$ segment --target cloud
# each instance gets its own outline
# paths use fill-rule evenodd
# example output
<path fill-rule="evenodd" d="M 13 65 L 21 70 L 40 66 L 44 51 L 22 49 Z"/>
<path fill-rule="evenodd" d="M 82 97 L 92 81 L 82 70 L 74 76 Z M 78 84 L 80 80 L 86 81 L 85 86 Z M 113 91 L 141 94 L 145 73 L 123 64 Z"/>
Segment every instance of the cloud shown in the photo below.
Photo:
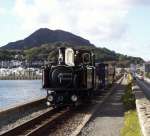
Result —
<path fill-rule="evenodd" d="M 131 56 L 141 57 L 142 54 L 142 56 L 145 60 L 149 60 L 150 56 L 149 51 L 150 47 L 146 46 L 148 45 L 143 45 L 141 49 L 141 46 L 138 42 L 134 41 L 130 41 L 120 44 L 120 48 L 123 48 L 122 50 L 120 49 L 120 52 L 127 54 Z"/>
<path fill-rule="evenodd" d="M 139 5 L 150 6 L 150 1 L 148 0 L 133 0 L 133 3 Z"/>
<path fill-rule="evenodd" d="M 141 57 L 146 60 L 149 60 L 150 56 L 149 49 L 150 51 L 150 48 L 149 43 L 141 43 L 138 41 L 132 38 L 131 37 L 129 33 L 127 32 L 126 36 L 124 36 L 123 40 L 113 41 L 108 44 L 108 42 L 102 44 L 102 46 L 106 47 L 112 50 L 116 50 L 114 51 L 124 54 L 131 55 L 129 56 Z"/>
<path fill-rule="evenodd" d="M 143 55 L 147 60 L 149 56 L 150 57 L 148 53 L 149 47 L 145 47 L 141 51 L 141 45 L 133 40 L 135 39 L 130 39 L 130 35 L 128 32 L 128 23 L 126 19 L 129 13 L 131 8 L 142 5 L 148 5 L 150 4 L 149 0 L 43 0 L 15 0 L 15 5 L 13 9 L 13 14 L 22 22 L 19 28 L 26 33 L 31 33 L 37 29 L 41 27 L 46 27 L 52 29 L 60 29 L 68 31 L 81 36 L 88 39 L 93 43 L 98 46 L 104 46 L 118 52 L 136 56 L 139 56 L 139 54 L 143 54 Z"/>
<path fill-rule="evenodd" d="M 0 8 L 0 15 L 5 15 L 6 11 L 4 8 Z"/>
<path fill-rule="evenodd" d="M 111 0 L 107 1 L 101 0 L 88 0 L 90 1 L 84 0 L 43 0 L 30 0 L 32 1 L 26 0 L 15 0 L 14 14 L 22 20 L 22 26 L 21 24 L 22 29 L 30 32 L 41 27 L 47 27 L 51 29 L 61 29 L 75 33 L 80 35 L 91 40 L 93 42 L 107 40 L 111 40 L 119 38 L 123 35 L 125 31 L 126 25 L 123 21 L 123 20 L 126 16 L 128 13 L 131 4 L 130 0 Z"/>

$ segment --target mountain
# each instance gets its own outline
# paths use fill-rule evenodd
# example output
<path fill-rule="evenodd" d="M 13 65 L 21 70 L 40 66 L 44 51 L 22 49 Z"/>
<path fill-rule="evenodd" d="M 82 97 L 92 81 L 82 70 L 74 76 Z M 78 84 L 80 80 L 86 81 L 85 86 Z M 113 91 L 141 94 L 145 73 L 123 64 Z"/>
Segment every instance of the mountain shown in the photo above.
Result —
<path fill-rule="evenodd" d="M 60 30 L 52 30 L 45 28 L 41 28 L 33 33 L 29 36 L 23 40 L 21 40 L 14 42 L 9 43 L 6 45 L 0 48 L 0 61 L 3 60 L 9 60 L 16 59 L 16 55 L 23 56 L 23 59 L 30 60 L 30 61 L 39 60 L 55 60 L 57 55 L 56 52 L 56 48 L 58 47 L 65 46 L 70 47 L 77 48 L 81 49 L 82 48 L 90 50 L 92 49 L 95 53 L 96 59 L 97 62 L 102 61 L 109 61 L 126 62 L 128 67 L 130 63 L 141 64 L 145 61 L 141 58 L 137 57 L 133 57 L 117 53 L 106 48 L 98 48 L 90 43 L 89 41 L 83 38 L 73 34 L 72 33 Z"/>
<path fill-rule="evenodd" d="M 87 40 L 83 38 L 73 34 L 72 33 L 61 30 L 51 30 L 47 28 L 40 28 L 40 29 L 36 31 L 29 36 L 23 40 L 21 40 L 14 42 L 9 43 L 6 45 L 0 48 L 5 49 L 17 49 L 15 50 L 27 49 L 35 47 L 38 47 L 42 45 L 43 44 L 52 43 L 61 42 L 65 42 L 72 45 L 77 46 L 95 46 L 93 45 Z"/>

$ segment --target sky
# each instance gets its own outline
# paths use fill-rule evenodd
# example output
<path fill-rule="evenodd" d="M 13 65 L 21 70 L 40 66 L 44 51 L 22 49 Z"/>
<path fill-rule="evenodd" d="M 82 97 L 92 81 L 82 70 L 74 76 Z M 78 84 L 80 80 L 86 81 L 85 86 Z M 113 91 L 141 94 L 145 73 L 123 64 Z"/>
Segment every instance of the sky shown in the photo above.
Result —
<path fill-rule="evenodd" d="M 7 43 L 23 39 L 28 36 L 35 31 L 40 28 L 48 28 L 53 30 L 60 29 L 71 32 L 89 40 L 93 44 L 98 47 L 105 47 L 119 53 L 122 53 L 127 55 L 141 57 L 146 60 L 150 60 L 150 22 L 150 0 L 0 0 L 0 46 L 6 45 Z"/>

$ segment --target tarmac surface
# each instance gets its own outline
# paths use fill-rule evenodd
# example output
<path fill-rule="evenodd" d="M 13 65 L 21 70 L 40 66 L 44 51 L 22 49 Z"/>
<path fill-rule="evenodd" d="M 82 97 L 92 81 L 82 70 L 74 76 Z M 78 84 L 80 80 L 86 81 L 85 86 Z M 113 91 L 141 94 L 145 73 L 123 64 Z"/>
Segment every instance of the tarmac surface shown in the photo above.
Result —
<path fill-rule="evenodd" d="M 93 116 L 89 122 L 83 129 L 80 134 L 80 136 L 120 136 L 120 131 L 122 127 L 123 129 L 124 117 L 124 109 L 123 104 L 121 101 L 121 96 L 122 96 L 124 92 L 125 86 L 127 83 L 126 79 L 123 79 L 122 83 L 118 85 L 116 89 L 108 98 L 99 108 L 99 109 Z"/>

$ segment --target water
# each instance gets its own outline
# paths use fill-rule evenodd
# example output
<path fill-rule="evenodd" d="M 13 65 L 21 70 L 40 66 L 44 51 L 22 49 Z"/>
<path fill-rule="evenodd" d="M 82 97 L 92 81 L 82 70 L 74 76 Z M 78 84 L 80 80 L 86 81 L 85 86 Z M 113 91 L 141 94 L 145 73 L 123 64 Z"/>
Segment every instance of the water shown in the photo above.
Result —
<path fill-rule="evenodd" d="M 24 102 L 33 101 L 31 100 L 35 99 L 46 96 L 46 91 L 42 89 L 42 81 L 40 80 L 0 80 L 0 109 L 4 108 L 9 107 L 16 104 L 20 104 Z"/>

